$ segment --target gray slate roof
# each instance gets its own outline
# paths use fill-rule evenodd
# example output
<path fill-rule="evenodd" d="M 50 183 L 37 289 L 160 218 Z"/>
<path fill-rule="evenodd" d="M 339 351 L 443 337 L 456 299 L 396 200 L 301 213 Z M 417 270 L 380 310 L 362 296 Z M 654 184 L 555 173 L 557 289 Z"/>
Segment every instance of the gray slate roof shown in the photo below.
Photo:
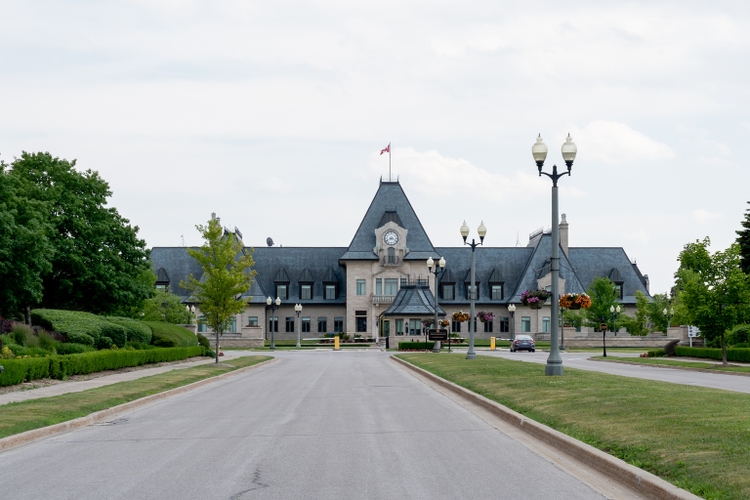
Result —
<path fill-rule="evenodd" d="M 400 289 L 393 302 L 390 306 L 383 314 L 385 316 L 410 315 L 415 316 L 435 316 L 435 299 L 428 286 L 424 285 L 404 285 Z M 438 316 L 446 316 L 445 312 L 438 304 Z"/>
<path fill-rule="evenodd" d="M 339 305 L 346 303 L 346 260 L 378 260 L 372 249 L 376 246 L 375 229 L 388 222 L 395 222 L 408 230 L 408 260 L 426 260 L 430 257 L 443 256 L 446 260 L 445 272 L 441 276 L 441 283 L 455 283 L 455 298 L 451 300 L 440 299 L 440 303 L 449 306 L 467 304 L 466 294 L 472 251 L 468 246 L 434 248 L 399 183 L 382 182 L 349 247 L 256 247 L 253 254 L 257 276 L 244 298 L 258 304 L 275 293 L 275 282 L 288 282 L 289 298 L 284 302 Z M 551 234 L 540 232 L 524 247 L 495 247 L 477 246 L 475 278 L 480 287 L 477 305 L 519 303 L 522 291 L 536 288 L 537 278 L 550 270 Z M 636 265 L 632 263 L 622 248 L 586 248 L 570 247 L 567 257 L 560 249 L 561 277 L 565 279 L 565 289 L 560 293 L 583 293 L 597 276 L 619 278 L 623 283 L 623 303 L 634 304 L 636 291 L 640 290 L 648 296 L 645 279 Z M 203 269 L 188 255 L 186 247 L 156 247 L 151 250 L 152 269 L 159 271 L 159 279 L 168 279 L 170 291 L 187 301 L 189 293 L 178 285 L 191 273 L 200 281 Z M 414 306 L 413 301 L 422 301 L 423 315 L 435 314 L 432 293 L 412 292 L 400 307 Z M 338 297 L 334 300 L 324 300 L 324 284 L 338 284 Z M 300 283 L 313 283 L 312 299 L 300 300 Z M 503 283 L 503 298 L 491 300 L 491 282 Z"/>
<path fill-rule="evenodd" d="M 419 219 L 414 211 L 399 182 L 393 182 L 381 181 L 378 190 L 345 253 L 341 256 L 341 260 L 378 260 L 378 256 L 372 253 L 377 244 L 374 231 L 389 220 L 408 230 L 408 242 L 409 254 L 405 256 L 405 260 L 426 260 L 430 255 L 434 257 L 436 252 Z"/>

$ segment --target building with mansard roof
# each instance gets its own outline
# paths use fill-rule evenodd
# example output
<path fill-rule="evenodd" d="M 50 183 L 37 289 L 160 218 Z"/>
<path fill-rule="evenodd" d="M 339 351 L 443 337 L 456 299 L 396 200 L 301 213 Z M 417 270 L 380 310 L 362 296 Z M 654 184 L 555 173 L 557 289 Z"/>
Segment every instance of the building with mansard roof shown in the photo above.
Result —
<path fill-rule="evenodd" d="M 423 320 L 435 317 L 435 291 L 438 295 L 438 315 L 449 320 L 454 311 L 469 309 L 471 250 L 467 247 L 434 247 L 399 182 L 381 180 L 377 191 L 348 247 L 289 247 L 259 246 L 254 248 L 256 279 L 241 299 L 247 302 L 246 310 L 236 317 L 229 329 L 245 337 L 287 339 L 296 338 L 298 325 L 294 305 L 302 305 L 299 327 L 304 338 L 319 338 L 331 333 L 340 333 L 371 338 L 396 337 L 393 341 L 424 336 Z M 480 246 L 476 247 L 475 280 L 477 285 L 476 310 L 493 313 L 494 320 L 477 324 L 476 336 L 510 338 L 515 333 L 548 333 L 550 329 L 550 304 L 534 310 L 520 303 L 524 290 L 549 289 L 551 285 L 551 234 L 538 230 L 524 247 L 500 247 Z M 649 295 L 648 279 L 628 257 L 622 248 L 568 247 L 569 226 L 563 213 L 560 225 L 560 293 L 584 293 L 596 277 L 608 277 L 617 286 L 620 302 L 626 311 L 635 308 L 637 290 Z M 200 279 L 202 270 L 183 247 L 154 247 L 150 256 L 157 276 L 157 286 L 166 288 L 190 305 L 190 294 L 179 285 L 190 274 Z M 437 262 L 442 256 L 447 263 L 435 289 L 435 276 L 429 272 L 426 261 L 431 257 Z M 451 331 L 462 335 L 468 333 L 468 324 L 452 321 Z M 273 310 L 265 305 L 268 297 L 281 300 L 281 305 Z M 511 315 L 507 307 L 513 303 L 517 310 Z M 206 331 L 199 321 L 198 331 Z"/>

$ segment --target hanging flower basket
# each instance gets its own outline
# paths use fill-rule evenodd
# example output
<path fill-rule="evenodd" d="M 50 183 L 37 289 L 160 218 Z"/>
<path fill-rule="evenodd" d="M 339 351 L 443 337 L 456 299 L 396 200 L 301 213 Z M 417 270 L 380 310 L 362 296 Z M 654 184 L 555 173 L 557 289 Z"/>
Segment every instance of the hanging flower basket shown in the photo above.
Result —
<path fill-rule="evenodd" d="M 423 326 L 428 328 L 434 325 L 434 319 L 430 318 L 431 319 L 423 319 L 422 322 Z"/>
<path fill-rule="evenodd" d="M 489 322 L 493 321 L 495 315 L 491 312 L 479 311 L 476 316 L 483 323 Z"/>
<path fill-rule="evenodd" d="M 450 320 L 444 319 L 438 321 L 439 326 L 444 328 L 449 326 L 450 324 Z"/>
<path fill-rule="evenodd" d="M 452 318 L 455 321 L 460 322 L 464 322 L 469 320 L 469 314 L 461 310 L 460 310 L 453 313 Z"/>
<path fill-rule="evenodd" d="M 574 310 L 582 309 L 587 309 L 591 307 L 592 303 L 591 298 L 586 294 L 569 293 L 561 295 L 559 302 L 560 307 L 569 309 Z"/>
<path fill-rule="evenodd" d="M 550 293 L 545 290 L 525 290 L 521 295 L 521 300 L 524 305 L 528 306 L 533 309 L 540 309 L 545 303 L 550 296 Z"/>

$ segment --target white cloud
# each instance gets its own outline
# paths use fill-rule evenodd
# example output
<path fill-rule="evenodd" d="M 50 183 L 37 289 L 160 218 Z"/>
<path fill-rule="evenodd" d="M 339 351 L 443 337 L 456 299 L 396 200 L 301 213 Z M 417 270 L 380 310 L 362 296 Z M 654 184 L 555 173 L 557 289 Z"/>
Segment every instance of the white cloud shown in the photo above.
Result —
<path fill-rule="evenodd" d="M 470 194 L 474 197 L 498 201 L 525 199 L 529 197 L 546 196 L 549 191 L 548 183 L 539 182 L 538 177 L 519 170 L 511 176 L 494 173 L 476 166 L 466 159 L 445 157 L 435 150 L 421 151 L 408 148 L 393 148 L 393 176 L 407 181 L 411 191 L 417 191 L 432 197 L 449 197 L 458 194 Z M 372 152 L 370 159 L 371 170 L 387 178 L 388 159 L 386 154 L 381 155 L 377 152 Z"/>
<path fill-rule="evenodd" d="M 705 224 L 715 220 L 724 218 L 724 214 L 717 212 L 711 212 L 706 210 L 700 209 L 695 209 L 692 213 L 692 217 L 695 222 L 699 224 Z"/>
<path fill-rule="evenodd" d="M 669 146 L 653 139 L 623 123 L 601 120 L 594 120 L 581 129 L 572 126 L 570 132 L 580 152 L 585 152 L 588 161 L 600 161 L 610 163 L 617 163 L 637 161 L 653 161 L 671 159 L 676 156 Z"/>

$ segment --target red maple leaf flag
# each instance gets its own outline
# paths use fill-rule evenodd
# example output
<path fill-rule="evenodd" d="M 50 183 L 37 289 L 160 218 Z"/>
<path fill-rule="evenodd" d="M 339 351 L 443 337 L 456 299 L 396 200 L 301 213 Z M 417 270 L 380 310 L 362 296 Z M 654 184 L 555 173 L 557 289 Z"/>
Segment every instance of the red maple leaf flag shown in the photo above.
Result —
<path fill-rule="evenodd" d="M 388 153 L 390 153 L 390 142 L 387 146 L 380 151 L 380 155 L 387 152 Z"/>

